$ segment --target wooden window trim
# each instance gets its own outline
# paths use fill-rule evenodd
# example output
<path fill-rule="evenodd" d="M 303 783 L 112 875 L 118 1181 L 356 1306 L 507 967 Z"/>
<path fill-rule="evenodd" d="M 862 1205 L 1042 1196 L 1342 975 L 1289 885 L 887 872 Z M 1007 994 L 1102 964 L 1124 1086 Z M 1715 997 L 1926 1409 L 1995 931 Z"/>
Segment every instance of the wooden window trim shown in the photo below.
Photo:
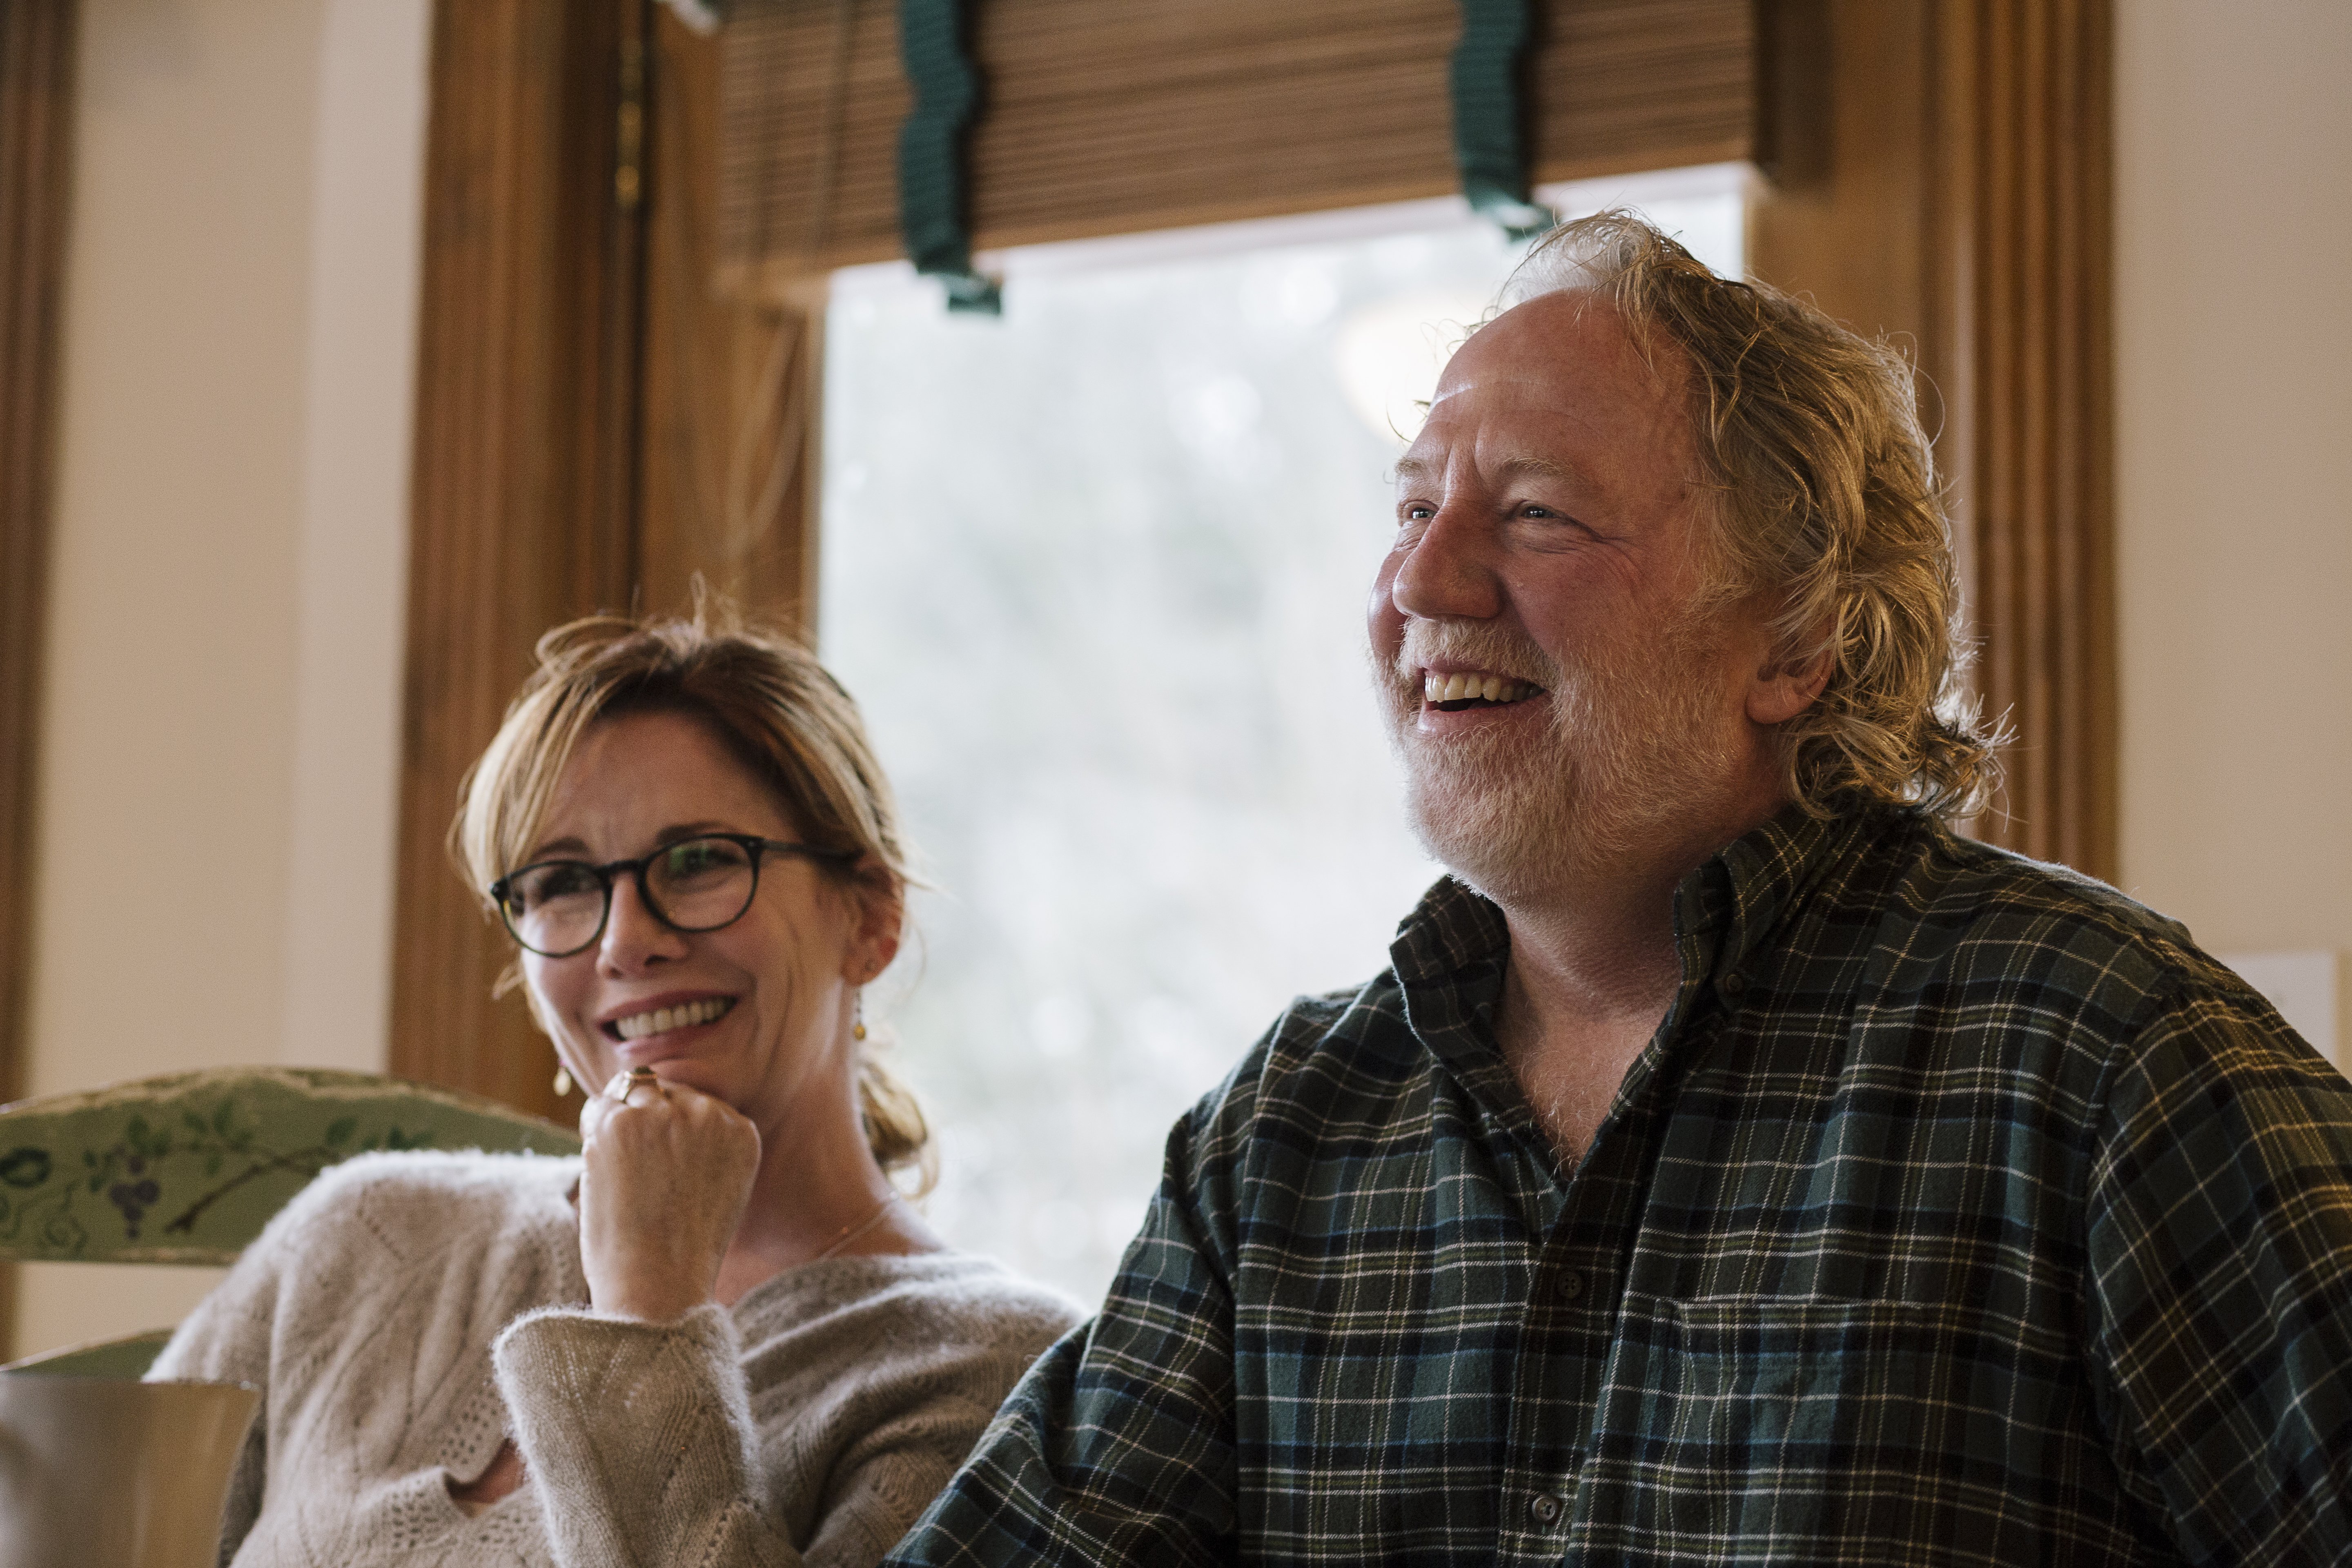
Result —
<path fill-rule="evenodd" d="M 530 665 L 532 644 L 549 626 L 600 608 L 626 609 L 635 575 L 635 399 L 642 232 L 615 184 L 628 51 L 642 50 L 648 16 L 644 0 L 582 6 L 561 0 L 442 0 L 434 14 L 414 462 L 391 1030 L 394 1073 L 485 1093 L 529 1110 L 554 1111 L 552 1051 L 518 1006 L 490 1002 L 509 946 L 455 875 L 444 847 L 460 783 Z"/>
<path fill-rule="evenodd" d="M 71 0 L 0 0 L 0 1102 L 19 1098 L 26 1089 L 37 767 L 57 442 L 58 354 L 70 200 L 78 5 Z M 15 1318 L 16 1269 L 0 1268 L 0 1360 L 10 1353 Z"/>
<path fill-rule="evenodd" d="M 2118 753 L 2113 511 L 2111 0 L 1773 0 L 1766 17 L 1764 148 L 1773 177 L 1754 215 L 1750 264 L 1760 276 L 1800 288 L 1861 331 L 1893 332 L 1916 345 L 1924 407 L 1954 506 L 1960 566 L 1979 644 L 1971 679 L 1986 712 L 2011 724 L 2002 791 L 1974 829 L 1986 839 L 2111 880 L 2118 874 Z"/>

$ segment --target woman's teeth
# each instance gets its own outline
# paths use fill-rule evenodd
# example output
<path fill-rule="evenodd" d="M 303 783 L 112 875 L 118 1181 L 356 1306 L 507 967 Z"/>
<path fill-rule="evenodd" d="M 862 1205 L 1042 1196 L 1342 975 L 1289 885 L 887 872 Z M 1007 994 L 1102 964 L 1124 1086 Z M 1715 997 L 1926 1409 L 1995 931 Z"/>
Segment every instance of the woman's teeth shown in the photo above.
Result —
<path fill-rule="evenodd" d="M 717 996 L 627 1016 L 616 1022 L 614 1030 L 622 1040 L 631 1040 L 717 1019 L 732 1008 L 733 998 Z"/>
<path fill-rule="evenodd" d="M 1424 670 L 1424 700 L 1435 704 L 1474 700 L 1499 704 L 1517 701 L 1541 689 L 1528 682 L 1481 672 L 1444 674 Z"/>

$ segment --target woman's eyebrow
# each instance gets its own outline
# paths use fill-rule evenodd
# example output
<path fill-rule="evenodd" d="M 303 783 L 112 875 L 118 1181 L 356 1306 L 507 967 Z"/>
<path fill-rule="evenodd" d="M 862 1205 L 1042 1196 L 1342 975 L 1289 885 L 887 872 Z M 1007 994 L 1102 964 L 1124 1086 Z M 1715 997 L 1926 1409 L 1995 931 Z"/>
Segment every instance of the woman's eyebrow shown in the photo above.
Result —
<path fill-rule="evenodd" d="M 710 835 L 740 831 L 730 824 L 716 818 L 667 826 L 657 831 L 654 838 L 655 847 L 661 847 L 690 838 Z M 577 837 L 567 837 L 541 843 L 527 858 L 530 863 L 551 858 L 573 858 L 587 860 L 592 858 L 588 846 Z"/>
<path fill-rule="evenodd" d="M 714 819 L 675 825 L 664 827 L 656 834 L 655 841 L 657 846 L 665 846 L 686 839 L 711 834 L 739 831 L 728 824 Z"/>

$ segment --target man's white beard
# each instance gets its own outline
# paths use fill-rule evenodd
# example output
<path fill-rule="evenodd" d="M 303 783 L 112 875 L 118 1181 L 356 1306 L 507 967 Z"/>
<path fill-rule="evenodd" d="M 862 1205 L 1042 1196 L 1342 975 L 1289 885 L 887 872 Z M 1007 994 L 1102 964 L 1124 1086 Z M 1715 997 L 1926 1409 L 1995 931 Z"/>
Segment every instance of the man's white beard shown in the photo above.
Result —
<path fill-rule="evenodd" d="M 1633 657 L 1589 659 L 1571 674 L 1530 643 L 1490 626 L 1414 621 L 1394 668 L 1376 672 L 1406 773 L 1408 812 L 1415 832 L 1431 855 L 1469 885 L 1505 906 L 1562 890 L 1580 872 L 1603 868 L 1677 837 L 1675 823 L 1720 798 L 1735 768 L 1726 736 L 1708 704 L 1710 659 L 1687 626 L 1671 628 Z M 1438 737 L 1419 731 L 1423 666 L 1437 658 L 1514 676 L 1541 685 L 1549 722 L 1532 737 L 1521 724 L 1484 726 Z"/>

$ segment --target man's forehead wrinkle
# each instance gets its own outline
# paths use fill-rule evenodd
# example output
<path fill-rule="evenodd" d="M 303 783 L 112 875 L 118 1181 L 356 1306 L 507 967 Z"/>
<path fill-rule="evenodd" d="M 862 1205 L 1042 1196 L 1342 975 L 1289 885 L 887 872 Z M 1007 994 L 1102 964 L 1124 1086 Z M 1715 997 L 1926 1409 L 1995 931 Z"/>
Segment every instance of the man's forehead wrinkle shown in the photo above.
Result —
<path fill-rule="evenodd" d="M 1526 449 L 1491 456 L 1476 452 L 1475 444 L 1471 456 L 1475 467 L 1481 472 L 1496 476 L 1527 475 L 1591 484 L 1597 482 L 1594 475 L 1587 467 L 1564 457 Z M 1407 454 L 1397 460 L 1391 470 L 1393 478 L 1400 481 L 1441 477 L 1448 465 L 1443 456 Z M 1454 444 L 1449 443 L 1444 450 L 1451 452 Z"/>

